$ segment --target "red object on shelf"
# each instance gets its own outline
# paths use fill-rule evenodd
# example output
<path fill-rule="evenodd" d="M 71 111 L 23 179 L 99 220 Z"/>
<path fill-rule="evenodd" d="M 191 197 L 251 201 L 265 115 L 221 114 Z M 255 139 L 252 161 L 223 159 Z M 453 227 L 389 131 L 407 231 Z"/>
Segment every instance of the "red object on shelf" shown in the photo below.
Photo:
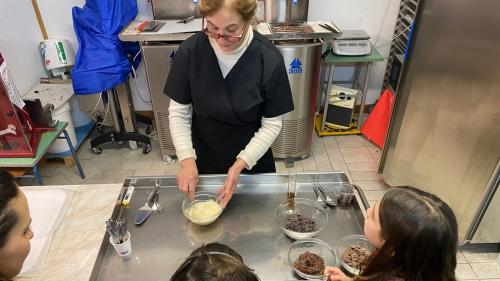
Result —
<path fill-rule="evenodd" d="M 392 109 L 394 104 L 394 95 L 390 89 L 386 89 L 382 94 L 376 104 L 365 123 L 363 125 L 361 129 L 361 133 L 369 140 L 375 144 L 380 148 L 383 148 L 391 116 Z"/>
<path fill-rule="evenodd" d="M 25 108 L 19 109 L 10 99 L 7 87 L 2 76 L 0 79 L 0 158 L 32 158 L 36 156 L 36 152 L 43 132 L 52 129 L 44 128 L 38 128 L 34 126 L 29 114 Z M 3 58 L 0 53 L 0 67 L 4 62 Z M 3 64 L 4 75 L 8 76 L 8 72 Z M 8 78 L 6 83 L 12 82 Z"/>
<path fill-rule="evenodd" d="M 137 32 L 142 32 L 146 26 L 150 21 L 146 20 L 143 21 L 138 24 L 137 24 L 135 28 Z"/>

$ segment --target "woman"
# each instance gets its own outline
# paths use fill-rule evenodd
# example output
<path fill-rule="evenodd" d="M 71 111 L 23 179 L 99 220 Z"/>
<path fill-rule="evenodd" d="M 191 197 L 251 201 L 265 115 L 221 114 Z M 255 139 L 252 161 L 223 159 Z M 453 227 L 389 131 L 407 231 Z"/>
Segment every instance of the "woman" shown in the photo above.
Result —
<path fill-rule="evenodd" d="M 169 110 L 169 117 L 171 133 L 181 167 L 177 180 L 180 190 L 193 197 L 199 174 L 227 173 L 226 181 L 219 190 L 220 202 L 225 207 L 234 193 L 241 172 L 250 173 L 275 172 L 274 160 L 270 147 L 282 128 L 282 115 L 293 110 L 293 102 L 283 57 L 270 41 L 251 28 L 250 24 L 256 9 L 256 0 L 201 0 L 199 6 L 204 18 L 204 29 L 183 42 L 180 46 L 165 86 L 165 92 L 171 99 Z"/>
<path fill-rule="evenodd" d="M 12 174 L 0 168 L 0 262 L 0 281 L 10 280 L 14 277 L 21 271 L 23 263 L 27 256 L 30 250 L 30 241 L 33 237 L 33 233 L 30 228 L 31 218 L 26 198 L 22 191 L 19 190 L 15 183 Z"/>

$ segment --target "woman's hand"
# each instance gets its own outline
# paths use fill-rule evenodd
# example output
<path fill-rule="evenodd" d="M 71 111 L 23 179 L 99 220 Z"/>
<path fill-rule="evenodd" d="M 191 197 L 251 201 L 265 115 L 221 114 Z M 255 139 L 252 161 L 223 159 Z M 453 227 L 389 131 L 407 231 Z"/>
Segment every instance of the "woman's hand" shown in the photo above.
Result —
<path fill-rule="evenodd" d="M 198 182 L 198 172 L 195 160 L 192 158 L 188 158 L 181 161 L 180 166 L 181 164 L 181 169 L 177 176 L 177 183 L 180 190 L 191 198 L 191 200 L 194 200 L 194 195 L 196 186 Z"/>
<path fill-rule="evenodd" d="M 328 281 L 352 281 L 353 279 L 354 278 L 347 277 L 339 268 L 333 267 L 326 267 L 324 273 L 324 274 Z"/>
<path fill-rule="evenodd" d="M 229 170 L 225 182 L 218 190 L 219 195 L 218 200 L 222 207 L 225 208 L 236 190 L 240 174 L 246 165 L 245 161 L 239 158 L 238 158 L 231 168 Z"/>

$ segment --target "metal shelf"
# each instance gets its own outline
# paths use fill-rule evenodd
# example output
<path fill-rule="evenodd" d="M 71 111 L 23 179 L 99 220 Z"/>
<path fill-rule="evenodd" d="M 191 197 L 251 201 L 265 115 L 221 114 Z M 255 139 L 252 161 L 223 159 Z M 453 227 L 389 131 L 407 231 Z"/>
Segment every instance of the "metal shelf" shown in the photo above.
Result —
<path fill-rule="evenodd" d="M 395 27 L 394 32 L 395 35 L 399 35 L 398 37 L 393 39 L 391 46 L 383 82 L 384 87 L 390 87 L 389 82 L 390 77 L 392 68 L 396 60 L 403 65 L 404 63 L 404 55 L 407 49 L 411 31 L 410 27 L 413 23 L 416 17 L 420 3 L 420 0 L 401 0 L 400 5 L 398 16 Z"/>

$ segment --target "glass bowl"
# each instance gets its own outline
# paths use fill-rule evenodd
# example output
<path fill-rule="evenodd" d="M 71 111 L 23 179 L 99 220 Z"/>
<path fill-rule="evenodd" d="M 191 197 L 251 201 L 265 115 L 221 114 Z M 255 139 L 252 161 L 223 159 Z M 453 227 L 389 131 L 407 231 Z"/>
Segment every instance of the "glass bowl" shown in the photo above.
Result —
<path fill-rule="evenodd" d="M 317 275 L 312 275 L 304 273 L 294 267 L 293 264 L 299 256 L 307 251 L 311 253 L 315 254 L 321 257 L 324 261 L 325 266 L 337 266 L 337 258 L 334 252 L 327 243 L 318 239 L 312 238 L 310 239 L 298 240 L 291 244 L 288 254 L 288 262 L 290 266 L 295 272 L 299 276 L 306 279 L 311 280 L 324 280 L 324 271 Z"/>
<path fill-rule="evenodd" d="M 222 206 L 219 205 L 220 209 L 214 214 L 210 216 L 205 216 L 195 217 L 190 215 L 190 211 L 197 203 L 210 201 L 211 200 L 217 202 L 217 197 L 215 193 L 209 192 L 196 192 L 192 202 L 189 197 L 185 198 L 182 203 L 182 211 L 185 216 L 192 222 L 198 225 L 207 225 L 213 222 L 219 217 L 223 210 Z"/>
<path fill-rule="evenodd" d="M 350 273 L 355 275 L 359 275 L 361 269 L 348 265 L 342 258 L 343 253 L 351 246 L 359 246 L 364 248 L 368 250 L 369 254 L 373 253 L 374 248 L 368 241 L 364 235 L 350 235 L 340 239 L 336 248 L 336 254 L 338 257 L 343 268 L 344 268 Z"/>
<path fill-rule="evenodd" d="M 328 215 L 325 209 L 315 201 L 305 198 L 295 198 L 293 202 L 293 206 L 287 201 L 277 206 L 274 216 L 276 222 L 287 236 L 295 240 L 305 239 L 315 237 L 325 226 L 328 220 Z M 286 227 L 290 216 L 300 215 L 303 218 L 309 218 L 314 220 L 315 226 L 314 231 L 306 231 L 306 228 L 302 231 L 295 231 Z"/>

